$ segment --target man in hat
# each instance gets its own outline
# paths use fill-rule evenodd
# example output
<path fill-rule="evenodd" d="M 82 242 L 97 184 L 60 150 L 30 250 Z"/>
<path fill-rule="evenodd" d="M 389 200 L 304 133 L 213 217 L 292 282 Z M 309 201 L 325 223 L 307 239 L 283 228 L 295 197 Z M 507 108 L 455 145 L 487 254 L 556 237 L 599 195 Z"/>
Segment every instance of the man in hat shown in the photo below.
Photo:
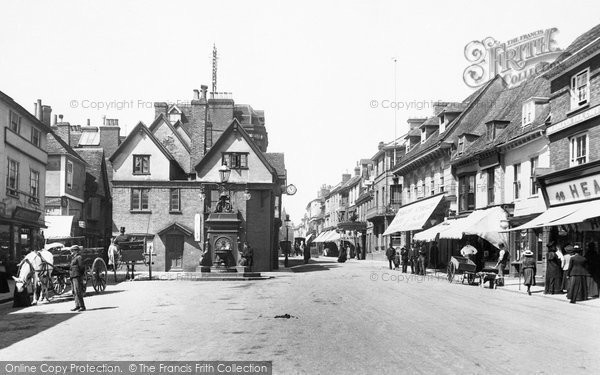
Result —
<path fill-rule="evenodd" d="M 82 247 L 77 245 L 73 245 L 70 249 L 71 253 L 70 274 L 71 284 L 73 289 L 73 293 L 75 302 L 75 307 L 70 311 L 85 311 L 86 309 L 84 302 L 84 290 L 83 279 L 85 276 L 85 267 L 81 256 L 80 251 Z"/>
<path fill-rule="evenodd" d="M 497 284 L 503 286 L 504 284 L 504 272 L 507 264 L 509 260 L 509 254 L 503 243 L 499 243 L 499 254 L 497 263 L 495 268 L 497 268 L 498 272 L 498 280 Z"/>
<path fill-rule="evenodd" d="M 403 246 L 400 251 L 400 255 L 402 266 L 402 271 L 403 273 L 407 273 L 407 269 L 409 261 L 409 251 L 405 248 L 407 247 Z"/>

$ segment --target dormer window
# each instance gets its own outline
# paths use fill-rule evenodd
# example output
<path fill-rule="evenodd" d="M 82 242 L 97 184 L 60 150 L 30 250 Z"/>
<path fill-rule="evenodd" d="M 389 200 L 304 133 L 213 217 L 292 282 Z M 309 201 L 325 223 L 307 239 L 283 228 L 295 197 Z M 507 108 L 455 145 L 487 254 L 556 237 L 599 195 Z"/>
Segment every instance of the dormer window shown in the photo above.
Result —
<path fill-rule="evenodd" d="M 421 143 L 425 143 L 425 142 L 427 138 L 426 129 L 423 127 L 421 130 Z"/>
<path fill-rule="evenodd" d="M 486 125 L 486 131 L 487 139 L 488 141 L 492 141 L 495 139 L 496 133 L 496 127 L 494 122 L 488 122 Z"/>
<path fill-rule="evenodd" d="M 408 153 L 410 150 L 410 143 L 408 140 L 405 144 L 406 153 Z"/>
<path fill-rule="evenodd" d="M 589 68 L 575 75 L 571 79 L 571 109 L 576 109 L 589 103 L 590 90 L 589 87 Z"/>
<path fill-rule="evenodd" d="M 534 121 L 535 117 L 535 104 L 534 100 L 530 100 L 526 102 L 525 102 L 522 107 L 522 126 L 525 126 L 530 124 Z"/>
<path fill-rule="evenodd" d="M 446 124 L 445 120 L 445 116 L 442 114 L 440 114 L 439 119 L 440 119 L 439 126 L 439 132 L 440 134 L 444 132 L 445 130 Z"/>
<path fill-rule="evenodd" d="M 458 139 L 458 146 L 457 150 L 459 155 L 463 153 L 464 151 L 465 136 L 460 136 Z"/>
<path fill-rule="evenodd" d="M 178 121 L 181 121 L 181 112 L 177 106 L 173 106 L 168 112 L 169 120 L 172 124 L 174 124 Z"/>

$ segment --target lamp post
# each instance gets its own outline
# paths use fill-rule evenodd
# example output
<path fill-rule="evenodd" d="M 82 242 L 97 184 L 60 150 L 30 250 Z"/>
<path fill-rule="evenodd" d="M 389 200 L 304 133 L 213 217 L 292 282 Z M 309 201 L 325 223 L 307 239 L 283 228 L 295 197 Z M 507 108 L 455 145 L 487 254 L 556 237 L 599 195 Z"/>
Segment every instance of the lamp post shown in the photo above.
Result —
<path fill-rule="evenodd" d="M 221 183 L 221 187 L 224 192 L 225 189 L 225 185 L 228 181 L 231 173 L 231 169 L 225 164 L 223 164 L 218 170 Z"/>
<path fill-rule="evenodd" d="M 285 221 L 286 234 L 286 238 L 284 252 L 284 267 L 288 268 L 288 259 L 290 243 L 289 240 L 289 224 L 290 222 L 289 215 L 286 215 Z"/>

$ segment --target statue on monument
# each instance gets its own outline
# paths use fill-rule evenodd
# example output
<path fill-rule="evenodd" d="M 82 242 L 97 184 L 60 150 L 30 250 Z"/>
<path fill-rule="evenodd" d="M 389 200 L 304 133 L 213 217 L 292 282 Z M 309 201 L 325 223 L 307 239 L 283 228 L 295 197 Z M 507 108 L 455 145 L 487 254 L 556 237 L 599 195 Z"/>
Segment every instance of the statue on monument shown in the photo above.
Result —
<path fill-rule="evenodd" d="M 224 192 L 222 192 L 219 198 L 219 202 L 217 203 L 215 211 L 216 213 L 227 212 L 233 212 L 233 208 L 230 199 L 229 195 Z"/>

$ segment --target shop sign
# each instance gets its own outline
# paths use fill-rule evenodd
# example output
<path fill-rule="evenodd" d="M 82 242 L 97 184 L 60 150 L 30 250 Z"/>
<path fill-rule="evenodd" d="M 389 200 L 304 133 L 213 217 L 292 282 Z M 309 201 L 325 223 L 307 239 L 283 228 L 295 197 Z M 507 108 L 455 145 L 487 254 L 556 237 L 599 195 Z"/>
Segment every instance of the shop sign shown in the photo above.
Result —
<path fill-rule="evenodd" d="M 546 189 L 550 206 L 567 203 L 578 202 L 593 199 L 600 198 L 600 174 L 588 176 L 569 181 L 547 186 Z"/>
<path fill-rule="evenodd" d="M 27 209 L 20 207 L 16 207 L 15 211 L 13 213 L 13 218 L 27 222 L 33 222 L 37 223 L 38 220 L 41 214 L 41 212 Z"/>
<path fill-rule="evenodd" d="M 596 106 L 592 108 L 575 116 L 568 118 L 547 128 L 547 134 L 550 135 L 583 122 L 600 115 L 600 106 Z"/>

